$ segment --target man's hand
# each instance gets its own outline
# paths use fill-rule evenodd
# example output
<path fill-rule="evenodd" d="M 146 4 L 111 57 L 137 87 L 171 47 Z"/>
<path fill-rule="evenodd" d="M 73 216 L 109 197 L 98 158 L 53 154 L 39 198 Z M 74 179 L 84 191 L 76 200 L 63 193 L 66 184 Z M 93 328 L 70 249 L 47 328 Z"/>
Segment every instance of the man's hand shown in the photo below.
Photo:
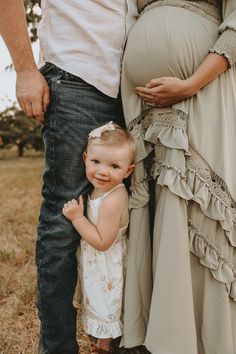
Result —
<path fill-rule="evenodd" d="M 44 113 L 46 112 L 49 102 L 49 89 L 46 81 L 41 73 L 36 69 L 30 71 L 18 72 L 17 71 L 16 91 L 16 95 L 20 106 L 27 116 L 35 117 L 38 122 L 43 123 L 44 121 Z"/>
<path fill-rule="evenodd" d="M 64 204 L 64 206 L 62 210 L 62 212 L 65 217 L 73 222 L 82 217 L 83 217 L 84 213 L 83 198 L 81 195 L 79 198 L 79 203 L 77 200 L 73 199 L 70 201 Z"/>

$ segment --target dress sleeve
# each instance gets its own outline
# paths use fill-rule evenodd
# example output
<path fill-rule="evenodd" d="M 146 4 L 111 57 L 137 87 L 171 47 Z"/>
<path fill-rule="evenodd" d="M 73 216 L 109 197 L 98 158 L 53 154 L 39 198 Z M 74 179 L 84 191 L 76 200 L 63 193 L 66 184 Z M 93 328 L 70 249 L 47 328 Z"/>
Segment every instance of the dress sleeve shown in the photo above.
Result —
<path fill-rule="evenodd" d="M 214 52 L 225 56 L 228 61 L 231 67 L 236 61 L 236 0 L 223 0 L 222 5 L 222 15 L 223 21 L 219 27 L 219 37 L 214 46 L 210 50 L 210 52 Z"/>

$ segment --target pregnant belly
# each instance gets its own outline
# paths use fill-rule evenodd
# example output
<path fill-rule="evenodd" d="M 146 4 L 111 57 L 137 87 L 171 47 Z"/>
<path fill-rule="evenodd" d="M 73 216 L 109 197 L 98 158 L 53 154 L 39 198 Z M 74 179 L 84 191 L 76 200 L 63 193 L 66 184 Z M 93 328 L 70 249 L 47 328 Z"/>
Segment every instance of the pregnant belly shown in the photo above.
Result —
<path fill-rule="evenodd" d="M 200 15 L 185 9 L 172 6 L 161 6 L 148 11 L 141 16 L 131 31 L 128 40 L 124 56 L 123 67 L 124 73 L 134 86 L 144 85 L 151 79 L 164 76 L 173 76 L 181 78 L 187 78 L 195 71 L 217 39 L 218 31 L 217 25 Z"/>

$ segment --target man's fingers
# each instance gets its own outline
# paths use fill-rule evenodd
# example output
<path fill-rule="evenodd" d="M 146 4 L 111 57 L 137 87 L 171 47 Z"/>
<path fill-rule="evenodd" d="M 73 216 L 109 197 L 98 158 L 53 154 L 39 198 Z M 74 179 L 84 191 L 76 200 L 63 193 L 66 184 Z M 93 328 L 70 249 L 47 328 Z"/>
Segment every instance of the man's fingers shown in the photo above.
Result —
<path fill-rule="evenodd" d="M 45 91 L 43 97 L 43 111 L 46 112 L 49 104 L 50 99 L 50 95 L 48 86 L 46 84 Z"/>
<path fill-rule="evenodd" d="M 26 112 L 26 108 L 24 103 L 25 102 L 20 99 L 18 99 L 18 102 L 22 110 L 26 115 L 27 113 Z"/>
<path fill-rule="evenodd" d="M 43 111 L 43 108 L 41 100 L 36 100 L 32 102 L 32 110 L 33 116 L 36 116 L 34 117 L 41 115 L 42 115 Z"/>
<path fill-rule="evenodd" d="M 21 107 L 24 111 L 26 115 L 30 116 L 34 116 L 39 122 L 43 121 L 43 114 L 47 109 L 49 101 L 49 90 L 48 85 L 46 81 L 40 72 L 36 69 L 33 71 L 25 72 L 21 73 L 21 72 L 17 74 L 16 92 L 17 98 L 19 102 Z"/>
<path fill-rule="evenodd" d="M 26 115 L 30 117 L 33 116 L 33 112 L 32 105 L 30 101 L 26 101 L 25 104 L 25 111 Z"/>
<path fill-rule="evenodd" d="M 34 116 L 35 120 L 42 124 L 44 123 L 45 119 L 44 118 L 44 114 L 43 113 L 39 115 L 36 115 Z"/>
<path fill-rule="evenodd" d="M 43 104 L 40 96 L 39 98 L 36 98 L 29 100 L 18 99 L 19 104 L 21 108 L 28 117 L 32 117 L 40 123 L 42 124 L 44 121 L 44 113 Z"/>

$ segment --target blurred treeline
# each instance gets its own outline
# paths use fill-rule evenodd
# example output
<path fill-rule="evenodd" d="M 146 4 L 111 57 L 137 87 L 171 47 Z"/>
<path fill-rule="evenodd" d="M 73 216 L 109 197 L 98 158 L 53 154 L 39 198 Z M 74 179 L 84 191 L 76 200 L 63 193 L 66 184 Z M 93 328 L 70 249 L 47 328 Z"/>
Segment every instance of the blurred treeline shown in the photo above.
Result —
<path fill-rule="evenodd" d="M 21 111 L 17 104 L 14 101 L 11 106 L 7 108 L 2 112 L 0 112 L 0 148 L 10 148 L 15 145 L 18 151 L 18 157 L 23 156 L 25 149 L 43 150 L 42 136 L 41 135 L 40 126 L 34 119 L 30 119 L 26 117 L 23 111 Z M 25 0 L 24 2 L 25 4 L 26 16 L 31 42 L 35 42 L 37 39 L 37 28 L 40 18 L 41 13 L 39 0 Z M 9 62 L 8 70 L 12 70 L 12 66 Z"/>

